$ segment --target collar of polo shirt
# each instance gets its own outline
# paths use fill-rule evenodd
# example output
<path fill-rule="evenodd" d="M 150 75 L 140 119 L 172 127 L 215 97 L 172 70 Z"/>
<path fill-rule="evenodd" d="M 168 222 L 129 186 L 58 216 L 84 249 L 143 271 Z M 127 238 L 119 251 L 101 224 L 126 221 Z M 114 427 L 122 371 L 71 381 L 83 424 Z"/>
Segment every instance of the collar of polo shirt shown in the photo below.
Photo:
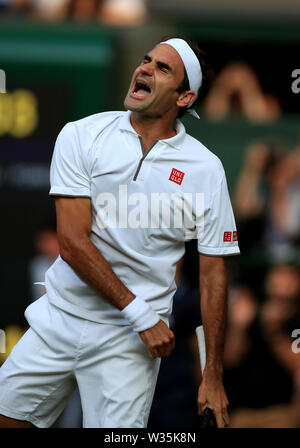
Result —
<path fill-rule="evenodd" d="M 176 132 L 177 132 L 175 136 L 167 139 L 163 139 L 159 141 L 169 145 L 178 150 L 182 149 L 182 145 L 186 135 L 185 127 L 184 126 L 181 122 L 180 120 L 176 120 Z M 127 111 L 127 113 L 125 114 L 120 118 L 119 127 L 120 130 L 129 132 L 134 134 L 138 136 L 137 132 L 134 129 L 131 124 L 130 119 L 131 111 Z"/>

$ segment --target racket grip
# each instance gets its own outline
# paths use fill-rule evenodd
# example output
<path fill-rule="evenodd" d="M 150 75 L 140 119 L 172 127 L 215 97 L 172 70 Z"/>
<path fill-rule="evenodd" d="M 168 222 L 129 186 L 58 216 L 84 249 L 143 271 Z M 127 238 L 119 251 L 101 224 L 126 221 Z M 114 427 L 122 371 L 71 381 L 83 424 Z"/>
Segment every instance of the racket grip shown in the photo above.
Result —
<path fill-rule="evenodd" d="M 216 427 L 215 417 L 212 410 L 210 408 L 206 408 L 204 411 L 204 413 L 201 419 L 200 428 L 211 428 Z"/>

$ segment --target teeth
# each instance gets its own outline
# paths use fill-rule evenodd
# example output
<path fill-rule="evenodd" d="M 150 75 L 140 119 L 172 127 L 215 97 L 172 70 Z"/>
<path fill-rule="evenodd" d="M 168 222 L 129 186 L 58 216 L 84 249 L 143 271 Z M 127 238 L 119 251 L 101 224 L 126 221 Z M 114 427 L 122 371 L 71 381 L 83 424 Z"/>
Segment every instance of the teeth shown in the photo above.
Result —
<path fill-rule="evenodd" d="M 145 87 L 150 90 L 149 86 L 144 82 L 141 80 L 140 80 L 136 82 L 136 86 L 139 87 Z"/>

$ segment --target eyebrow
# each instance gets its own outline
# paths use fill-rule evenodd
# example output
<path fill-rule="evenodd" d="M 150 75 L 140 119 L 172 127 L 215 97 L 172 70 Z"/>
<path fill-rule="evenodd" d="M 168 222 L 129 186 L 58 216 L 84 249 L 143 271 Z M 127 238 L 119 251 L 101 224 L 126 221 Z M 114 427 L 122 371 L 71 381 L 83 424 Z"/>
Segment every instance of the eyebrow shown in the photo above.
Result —
<path fill-rule="evenodd" d="M 169 66 L 170 65 L 166 63 L 161 61 L 157 61 L 157 66 L 160 68 L 165 68 L 170 71 L 172 71 L 172 68 Z M 144 60 L 146 60 L 150 62 L 152 61 L 152 59 L 147 53 L 144 57 Z"/>

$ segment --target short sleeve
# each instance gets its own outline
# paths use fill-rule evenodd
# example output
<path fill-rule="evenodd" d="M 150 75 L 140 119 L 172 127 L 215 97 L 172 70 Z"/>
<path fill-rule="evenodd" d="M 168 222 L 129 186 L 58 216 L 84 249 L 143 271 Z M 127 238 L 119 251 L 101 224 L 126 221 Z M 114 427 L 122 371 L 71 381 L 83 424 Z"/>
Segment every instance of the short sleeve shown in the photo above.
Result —
<path fill-rule="evenodd" d="M 75 125 L 72 123 L 68 123 L 61 131 L 58 136 L 56 141 L 51 163 L 50 174 L 50 196 L 57 196 L 91 197 L 90 186 L 90 177 L 88 172 L 87 163 L 84 156 L 84 148 L 82 148 L 79 142 Z"/>
<path fill-rule="evenodd" d="M 202 233 L 198 238 L 198 251 L 203 254 L 206 255 L 222 256 L 239 254 L 238 237 L 235 220 L 230 199 L 226 179 L 224 171 L 222 180 L 217 190 L 213 195 L 209 206 L 204 213 L 204 224 Z"/>

